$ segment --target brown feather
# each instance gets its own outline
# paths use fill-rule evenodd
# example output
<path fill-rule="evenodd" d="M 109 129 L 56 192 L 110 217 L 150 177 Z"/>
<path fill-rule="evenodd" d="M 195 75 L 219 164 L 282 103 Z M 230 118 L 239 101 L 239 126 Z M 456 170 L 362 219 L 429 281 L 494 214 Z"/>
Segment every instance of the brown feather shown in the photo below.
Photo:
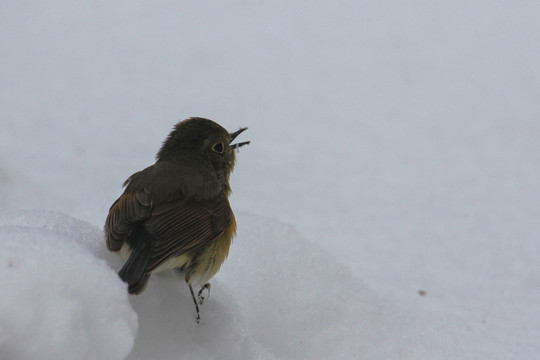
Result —
<path fill-rule="evenodd" d="M 118 275 L 129 284 L 129 293 L 139 293 L 143 291 L 152 272 L 176 268 L 184 274 L 186 282 L 208 281 L 219 269 L 228 254 L 230 245 L 236 230 L 236 223 L 227 197 L 230 193 L 229 178 L 235 163 L 235 149 L 243 144 L 231 145 L 231 141 L 246 128 L 231 133 L 209 119 L 191 118 L 177 124 L 164 143 L 157 156 L 156 163 L 130 176 L 123 185 L 127 188 L 110 208 L 104 227 L 108 250 L 119 252 L 125 263 Z"/>
<path fill-rule="evenodd" d="M 222 195 L 216 201 L 192 204 L 180 200 L 159 206 L 152 212 L 152 216 L 144 223 L 144 228 L 153 237 L 152 252 L 147 268 L 148 271 L 152 271 L 168 260 L 199 248 L 203 248 L 211 242 L 216 240 L 232 223 L 232 211 L 226 196 Z"/>
<path fill-rule="evenodd" d="M 106 221 L 105 230 L 107 238 L 107 247 L 112 251 L 119 251 L 138 226 L 142 225 L 151 242 L 150 258 L 145 267 L 144 273 L 150 273 L 165 262 L 171 259 L 201 248 L 220 238 L 223 233 L 228 231 L 233 221 L 233 214 L 227 197 L 223 194 L 213 201 L 200 202 L 196 204 L 182 200 L 169 202 L 152 209 L 150 195 L 143 191 L 133 192 L 127 191 L 112 205 Z"/>
<path fill-rule="evenodd" d="M 149 194 L 143 191 L 133 192 L 126 191 L 111 207 L 105 223 L 105 232 L 107 240 L 107 248 L 111 251 L 119 251 L 126 240 L 131 234 L 136 224 L 147 219 L 151 213 L 150 199 Z"/>

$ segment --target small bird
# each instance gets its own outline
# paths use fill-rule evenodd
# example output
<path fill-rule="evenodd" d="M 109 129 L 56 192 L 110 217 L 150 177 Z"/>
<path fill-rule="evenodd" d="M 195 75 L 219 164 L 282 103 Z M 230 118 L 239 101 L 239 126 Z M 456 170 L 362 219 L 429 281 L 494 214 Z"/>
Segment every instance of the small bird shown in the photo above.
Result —
<path fill-rule="evenodd" d="M 237 149 L 251 142 L 231 143 L 234 139 L 248 128 L 243 128 L 231 133 L 212 120 L 194 117 L 179 122 L 169 134 L 156 156 L 156 163 L 132 175 L 124 182 L 125 192 L 111 205 L 104 227 L 108 249 L 119 254 L 125 262 L 119 273 L 120 278 L 127 283 L 129 294 L 139 294 L 144 291 L 151 274 L 165 270 L 174 269 L 182 274 L 189 287 L 196 309 L 198 323 L 200 319 L 199 308 L 204 299 L 203 290 L 210 290 L 209 280 L 216 274 L 227 257 L 232 239 L 236 232 L 236 221 L 228 199 L 231 192 L 229 179 L 234 167 Z M 192 285 L 201 286 L 196 300 Z"/>

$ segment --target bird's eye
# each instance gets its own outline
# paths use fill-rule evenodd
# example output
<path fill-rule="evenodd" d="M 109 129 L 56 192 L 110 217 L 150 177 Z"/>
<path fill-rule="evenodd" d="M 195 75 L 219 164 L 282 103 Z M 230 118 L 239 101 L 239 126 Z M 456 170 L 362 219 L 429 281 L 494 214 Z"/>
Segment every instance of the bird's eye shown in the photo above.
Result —
<path fill-rule="evenodd" d="M 223 153 L 224 148 L 223 143 L 219 142 L 214 145 L 212 149 L 216 152 L 219 153 Z"/>

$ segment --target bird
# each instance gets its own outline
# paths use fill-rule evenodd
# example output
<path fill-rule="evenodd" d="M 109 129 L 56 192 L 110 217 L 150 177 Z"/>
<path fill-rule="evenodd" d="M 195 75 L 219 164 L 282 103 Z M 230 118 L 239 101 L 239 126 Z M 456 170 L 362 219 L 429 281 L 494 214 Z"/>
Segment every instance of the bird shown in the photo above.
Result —
<path fill-rule="evenodd" d="M 189 287 L 195 307 L 197 324 L 200 319 L 200 306 L 204 300 L 203 290 L 210 291 L 209 280 L 216 274 L 227 257 L 232 240 L 236 233 L 236 220 L 228 199 L 231 192 L 229 180 L 235 165 L 236 154 L 239 148 L 250 143 L 250 141 L 231 144 L 248 127 L 243 127 L 234 132 L 229 132 L 219 124 L 209 119 L 198 117 L 191 117 L 176 124 L 159 149 L 154 164 L 130 176 L 123 184 L 124 192 L 110 207 L 104 226 L 107 249 L 118 254 L 125 262 L 117 274 L 127 284 L 129 294 L 137 295 L 144 291 L 152 274 L 172 269 L 180 273 Z M 193 286 L 201 286 L 196 299 Z"/>

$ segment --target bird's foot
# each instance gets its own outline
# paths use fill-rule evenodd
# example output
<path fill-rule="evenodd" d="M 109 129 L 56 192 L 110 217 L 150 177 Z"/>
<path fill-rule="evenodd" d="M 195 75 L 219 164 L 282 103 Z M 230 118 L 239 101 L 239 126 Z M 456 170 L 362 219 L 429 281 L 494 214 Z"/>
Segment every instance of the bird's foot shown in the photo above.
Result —
<path fill-rule="evenodd" d="M 209 296 L 210 292 L 211 285 L 209 283 L 205 283 L 198 292 L 196 297 L 191 285 L 190 284 L 188 285 L 190 290 L 195 307 L 196 311 L 196 321 L 198 325 L 200 322 L 200 310 L 199 305 L 202 306 L 205 299 L 205 298 Z M 205 293 L 205 289 L 206 291 L 206 296 Z"/>
<path fill-rule="evenodd" d="M 198 292 L 197 296 L 199 305 L 201 305 L 202 306 L 204 301 L 210 294 L 211 284 L 209 283 L 205 283 L 200 289 Z M 205 295 L 205 291 L 206 289 L 206 293 Z"/>

